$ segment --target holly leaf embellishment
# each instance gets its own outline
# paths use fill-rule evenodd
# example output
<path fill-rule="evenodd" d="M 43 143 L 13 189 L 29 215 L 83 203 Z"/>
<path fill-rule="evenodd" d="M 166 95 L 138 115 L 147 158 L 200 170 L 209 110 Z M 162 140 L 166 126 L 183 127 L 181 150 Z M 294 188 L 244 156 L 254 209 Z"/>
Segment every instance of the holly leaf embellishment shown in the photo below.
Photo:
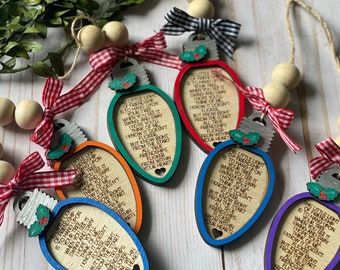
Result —
<path fill-rule="evenodd" d="M 194 51 L 185 51 L 179 56 L 181 60 L 182 60 L 185 62 L 197 62 L 202 60 L 207 54 L 207 49 L 205 45 L 202 44 L 197 47 L 196 47 Z"/>
<path fill-rule="evenodd" d="M 137 80 L 137 75 L 134 73 L 132 73 L 130 72 L 123 77 L 114 79 L 109 83 L 109 88 L 110 88 L 115 91 L 129 90 L 133 85 L 134 86 Z"/>
<path fill-rule="evenodd" d="M 70 150 L 72 143 L 73 140 L 72 139 L 68 134 L 64 133 L 60 138 L 57 146 L 49 150 L 47 154 L 47 158 L 51 160 L 55 160 L 60 158 Z"/>
<path fill-rule="evenodd" d="M 336 189 L 323 187 L 323 186 L 316 182 L 311 182 L 307 183 L 307 188 L 310 193 L 314 196 L 321 200 L 326 201 L 331 201 L 335 200 L 338 195 L 338 192 L 335 190 Z"/>
<path fill-rule="evenodd" d="M 45 206 L 41 204 L 39 204 L 38 209 L 37 207 L 36 214 L 37 220 L 29 227 L 28 232 L 29 237 L 35 237 L 41 234 L 49 222 L 50 212 L 50 210 Z"/>
<path fill-rule="evenodd" d="M 229 131 L 229 134 L 230 136 L 234 141 L 243 145 L 249 146 L 250 145 L 254 145 L 258 143 L 261 137 L 259 133 L 254 132 L 246 133 L 245 133 L 240 130 L 237 129 Z"/>

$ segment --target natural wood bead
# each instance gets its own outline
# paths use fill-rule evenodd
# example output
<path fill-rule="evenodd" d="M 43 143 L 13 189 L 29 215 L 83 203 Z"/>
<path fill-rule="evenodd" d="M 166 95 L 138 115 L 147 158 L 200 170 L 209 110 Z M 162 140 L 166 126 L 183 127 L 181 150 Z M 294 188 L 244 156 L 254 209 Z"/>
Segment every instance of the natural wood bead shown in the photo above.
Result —
<path fill-rule="evenodd" d="M 290 94 L 288 88 L 284 85 L 276 82 L 272 82 L 263 88 L 263 93 L 266 100 L 270 105 L 276 108 L 282 108 L 286 107 L 289 103 L 290 99 Z"/>
<path fill-rule="evenodd" d="M 17 125 L 23 129 L 30 130 L 35 128 L 41 120 L 43 115 L 43 110 L 40 104 L 32 100 L 27 100 L 20 102 L 17 106 L 15 112 L 15 120 L 17 124 Z"/>
<path fill-rule="evenodd" d="M 99 50 L 104 47 L 105 43 L 105 36 L 101 29 L 94 25 L 88 25 L 83 27 L 82 27 L 78 33 L 77 37 L 79 40 L 81 44 L 83 50 L 84 50 L 89 54 Z"/>
<path fill-rule="evenodd" d="M 272 73 L 272 81 L 280 83 L 284 85 L 289 89 L 293 89 L 300 83 L 301 79 L 301 75 L 299 70 L 294 64 L 286 63 L 281 63 L 275 67 Z"/>
<path fill-rule="evenodd" d="M 104 25 L 103 29 L 101 30 L 104 32 L 106 39 L 106 44 L 110 46 L 124 47 L 128 44 L 129 36 L 128 30 L 124 24 L 120 22 L 116 21 L 111 21 Z"/>
<path fill-rule="evenodd" d="M 10 124 L 13 121 L 14 117 L 15 106 L 13 102 L 10 99 L 6 98 L 0 97 L 0 125 L 3 126 Z"/>
<path fill-rule="evenodd" d="M 0 160 L 0 183 L 2 183 L 3 184 L 8 182 L 13 179 L 14 176 L 16 172 L 14 168 L 10 163 L 6 161 Z"/>
<path fill-rule="evenodd" d="M 340 146 L 340 136 L 339 136 L 334 140 L 337 145 Z"/>
<path fill-rule="evenodd" d="M 215 13 L 214 7 L 212 3 L 210 1 L 206 0 L 194 0 L 189 3 L 188 10 L 187 9 L 188 14 L 194 17 L 199 18 L 213 18 Z"/>

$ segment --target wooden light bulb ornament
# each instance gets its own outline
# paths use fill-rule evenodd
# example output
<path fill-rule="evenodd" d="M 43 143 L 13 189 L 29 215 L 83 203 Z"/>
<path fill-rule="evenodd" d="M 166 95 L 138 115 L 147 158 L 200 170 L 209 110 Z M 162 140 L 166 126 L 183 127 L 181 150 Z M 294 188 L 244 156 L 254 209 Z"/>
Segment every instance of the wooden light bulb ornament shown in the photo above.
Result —
<path fill-rule="evenodd" d="M 337 204 L 332 202 L 340 195 L 340 137 L 334 140 L 330 138 L 323 141 L 314 146 L 321 155 L 312 159 L 309 164 L 310 172 L 310 180 L 307 184 L 307 188 L 309 192 L 299 194 L 289 199 L 278 211 L 271 225 L 266 243 L 265 258 L 265 270 L 288 268 L 291 269 L 325 269 L 330 270 L 337 269 L 340 262 L 340 252 L 339 248 L 340 238 L 340 208 Z M 326 34 L 337 67 L 340 68 L 340 62 L 336 55 L 336 51 L 331 32 L 327 24 L 317 10 L 307 4 L 302 0 L 287 0 L 286 13 L 286 24 L 290 39 L 291 47 L 290 63 L 294 64 L 295 46 L 294 37 L 289 17 L 290 13 L 290 8 L 295 4 L 300 6 L 319 21 Z M 295 67 L 284 64 L 274 70 L 273 75 L 273 79 L 292 88 L 298 80 L 298 73 Z M 339 126 L 340 119 L 337 119 L 337 125 Z"/>
<path fill-rule="evenodd" d="M 340 262 L 340 253 L 339 249 L 340 237 L 340 208 L 337 204 L 332 202 L 340 195 L 340 140 L 333 140 L 330 138 L 316 145 L 316 149 L 320 152 L 320 156 L 313 158 L 310 162 L 310 167 L 311 181 L 307 183 L 307 188 L 309 192 L 301 193 L 289 199 L 278 211 L 271 225 L 267 239 L 265 253 L 265 270 L 278 269 L 285 267 L 292 269 L 325 269 L 329 270 L 338 269 L 337 266 Z M 300 254 L 303 249 L 303 255 Z"/>
<path fill-rule="evenodd" d="M 70 186 L 76 178 L 77 174 L 76 170 L 66 170 L 62 172 L 36 172 L 44 166 L 44 162 L 37 151 L 27 157 L 20 165 L 16 172 L 9 164 L 0 162 L 0 226 L 4 219 L 5 210 L 14 196 L 15 198 L 13 206 L 17 222 L 28 228 L 29 237 L 39 237 L 40 248 L 47 261 L 56 269 L 94 269 L 104 261 L 108 269 L 138 269 L 149 270 L 149 263 L 143 247 L 136 235 L 126 222 L 115 212 L 107 206 L 95 200 L 83 197 L 66 199 L 59 202 L 39 189 L 54 188 Z M 124 258 L 124 260 L 117 260 L 117 258 Z"/>
<path fill-rule="evenodd" d="M 158 33 L 147 42 L 142 42 L 122 50 L 120 60 L 116 65 L 112 72 L 112 80 L 108 86 L 117 93 L 112 100 L 107 114 L 108 128 L 112 141 L 118 150 L 124 157 L 137 174 L 146 180 L 154 184 L 160 185 L 165 183 L 171 179 L 179 163 L 182 146 L 182 132 L 180 120 L 175 104 L 167 94 L 156 86 L 151 84 L 145 67 L 140 64 L 131 56 L 140 57 L 140 53 L 145 51 L 147 58 L 152 57 L 156 60 L 160 54 L 164 54 L 161 61 L 155 61 L 156 64 L 163 64 L 162 61 L 173 63 L 175 68 L 180 68 L 181 62 L 177 56 L 171 56 L 163 53 L 157 48 L 148 47 L 146 51 L 143 44 L 154 44 L 153 46 L 160 44 L 165 44 L 164 33 Z M 129 58 L 125 58 L 126 53 L 128 53 Z"/>
<path fill-rule="evenodd" d="M 212 2 L 205 0 L 194 0 L 189 2 L 188 13 L 174 7 L 166 16 L 167 24 L 162 27 L 162 31 L 168 35 L 180 35 L 186 32 L 193 32 L 183 47 L 184 52 L 179 57 L 185 62 L 176 80 L 174 88 L 174 99 L 183 123 L 190 136 L 201 149 L 209 153 L 218 143 L 229 139 L 228 131 L 238 126 L 244 114 L 244 98 L 233 84 L 228 81 L 221 79 L 226 76 L 238 84 L 241 84 L 239 77 L 231 67 L 219 59 L 219 49 L 223 52 L 230 58 L 232 58 L 235 42 L 241 26 L 237 23 L 223 19 L 214 19 L 214 8 Z"/>
<path fill-rule="evenodd" d="M 10 124 L 14 120 L 19 127 L 26 130 L 31 130 L 35 128 L 41 120 L 43 116 L 43 110 L 40 104 L 35 101 L 31 100 L 27 100 L 21 101 L 16 107 L 12 101 L 6 98 L 0 98 L 0 125 L 3 126 Z"/>
<path fill-rule="evenodd" d="M 195 211 L 197 224 L 200 234 L 206 243 L 213 246 L 223 246 L 236 240 L 249 230 L 261 215 L 269 202 L 275 185 L 275 170 L 270 157 L 267 153 L 269 149 L 276 131 L 291 150 L 296 151 L 300 150 L 299 146 L 292 141 L 285 132 L 293 119 L 295 113 L 284 108 L 289 102 L 289 92 L 286 86 L 275 81 L 266 86 L 264 90 L 250 86 L 245 87 L 234 82 L 226 76 L 219 76 L 224 80 L 234 84 L 253 106 L 256 111 L 248 117 L 244 117 L 238 129 L 229 130 L 230 140 L 219 143 L 207 157 L 202 165 L 197 182 L 195 198 Z"/>

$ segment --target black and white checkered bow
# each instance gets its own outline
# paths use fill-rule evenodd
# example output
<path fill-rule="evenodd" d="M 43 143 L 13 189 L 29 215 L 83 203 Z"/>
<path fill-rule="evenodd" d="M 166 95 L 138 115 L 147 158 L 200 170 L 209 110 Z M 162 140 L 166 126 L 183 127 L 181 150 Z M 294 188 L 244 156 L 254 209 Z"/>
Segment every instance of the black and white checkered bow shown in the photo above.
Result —
<path fill-rule="evenodd" d="M 169 22 L 160 29 L 167 35 L 180 35 L 186 32 L 206 33 L 208 36 L 216 41 L 219 48 L 228 55 L 231 59 L 233 54 L 235 44 L 234 41 L 238 36 L 241 25 L 226 19 L 214 19 L 196 18 L 191 16 L 182 10 L 177 8 L 173 8 L 164 18 Z"/>

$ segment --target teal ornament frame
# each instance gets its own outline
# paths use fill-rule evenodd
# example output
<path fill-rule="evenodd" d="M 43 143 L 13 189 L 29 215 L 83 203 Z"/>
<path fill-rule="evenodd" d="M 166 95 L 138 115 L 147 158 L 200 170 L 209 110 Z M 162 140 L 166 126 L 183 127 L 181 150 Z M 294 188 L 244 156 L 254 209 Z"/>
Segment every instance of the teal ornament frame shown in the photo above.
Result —
<path fill-rule="evenodd" d="M 178 166 L 180 159 L 182 147 L 182 128 L 180 118 L 176 107 L 174 103 L 170 97 L 163 91 L 157 87 L 152 84 L 135 87 L 129 91 L 117 92 L 113 98 L 110 104 L 107 115 L 107 123 L 108 129 L 111 139 L 113 143 L 117 149 L 122 155 L 131 167 L 141 178 L 153 184 L 161 185 L 169 181 L 174 174 Z M 171 110 L 174 122 L 175 123 L 176 141 L 175 153 L 172 164 L 170 168 L 166 174 L 161 177 L 156 177 L 151 175 L 141 168 L 128 152 L 125 148 L 118 134 L 113 116 L 115 112 L 115 109 L 120 100 L 123 96 L 137 93 L 145 91 L 150 91 L 155 93 L 161 97 L 167 104 Z"/>

